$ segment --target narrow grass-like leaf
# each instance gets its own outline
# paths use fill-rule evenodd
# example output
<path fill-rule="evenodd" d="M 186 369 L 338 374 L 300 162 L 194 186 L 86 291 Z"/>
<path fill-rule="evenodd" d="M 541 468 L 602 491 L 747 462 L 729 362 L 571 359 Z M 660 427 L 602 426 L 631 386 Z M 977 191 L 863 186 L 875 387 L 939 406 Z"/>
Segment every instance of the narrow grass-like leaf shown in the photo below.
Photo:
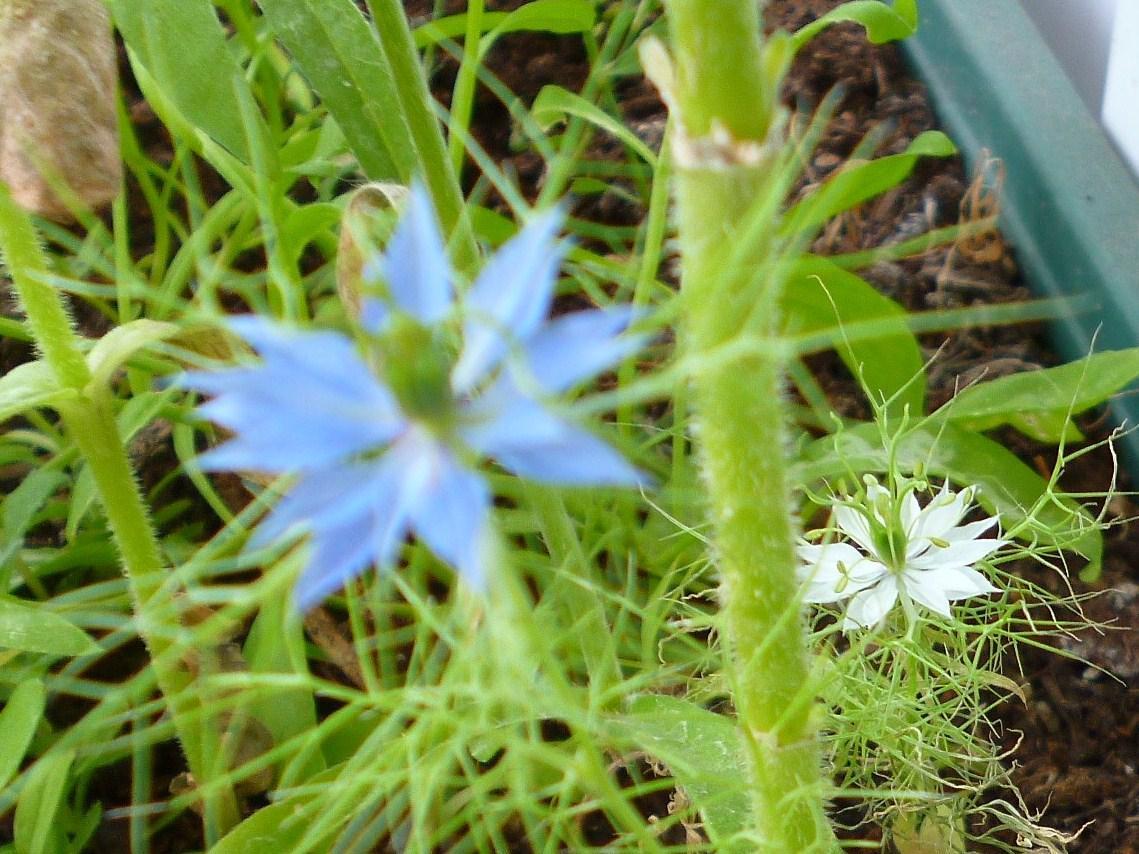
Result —
<path fill-rule="evenodd" d="M 908 405 L 910 413 L 923 413 L 925 385 L 922 353 L 914 335 L 907 327 L 905 310 L 859 277 L 838 267 L 822 257 L 804 256 L 792 269 L 782 296 L 786 331 L 791 334 L 833 329 L 832 345 L 856 378 L 860 378 L 876 401 L 892 399 L 887 412 L 900 415 Z M 862 321 L 882 321 L 882 334 L 877 337 L 846 342 L 842 336 L 842 325 Z"/>
<path fill-rule="evenodd" d="M 824 29 L 834 24 L 844 22 L 855 22 L 864 27 L 868 38 L 874 45 L 907 38 L 916 32 L 918 20 L 918 9 L 916 0 L 896 0 L 891 7 L 881 0 L 852 0 L 840 5 L 794 33 L 792 38 L 796 52 Z"/>
<path fill-rule="evenodd" d="M 273 30 L 341 128 L 350 147 L 368 177 L 375 180 L 397 179 L 407 182 L 415 171 L 417 158 L 410 131 L 395 91 L 391 69 L 375 33 L 351 0 L 260 0 L 260 5 Z"/>
<path fill-rule="evenodd" d="M 1053 368 L 1020 373 L 973 385 L 965 389 L 934 415 L 977 431 L 988 430 L 1007 423 L 1034 439 L 1054 443 L 1063 438 L 1079 438 L 1078 432 L 1071 434 L 1068 414 L 1078 414 L 1104 401 L 1139 377 L 1139 347 L 1125 350 L 1096 353 L 1083 360 Z"/>
<path fill-rule="evenodd" d="M 80 629 L 58 614 L 41 607 L 24 604 L 11 597 L 0 596 L 0 648 L 5 648 L 61 656 L 72 656 L 98 652 L 100 647 Z"/>
<path fill-rule="evenodd" d="M 0 791 L 6 786 L 18 770 L 45 709 L 45 691 L 42 681 L 35 679 L 28 679 L 16 686 L 0 714 L 0 733 L 4 734 L 0 741 Z"/>
<path fill-rule="evenodd" d="M 467 13 L 460 13 L 424 23 L 413 30 L 413 37 L 416 47 L 422 49 L 449 39 L 453 40 L 465 36 L 468 19 Z M 481 17 L 481 35 L 501 24 L 509 17 L 510 13 L 504 12 L 485 12 Z"/>
<path fill-rule="evenodd" d="M 556 123 L 564 121 L 567 116 L 576 116 L 608 132 L 628 146 L 655 169 L 657 155 L 627 127 L 587 100 L 559 86 L 550 84 L 541 89 L 531 108 L 531 114 L 543 129 L 547 130 Z"/>
<path fill-rule="evenodd" d="M 541 31 L 562 35 L 589 31 L 597 21 L 595 4 L 586 0 L 532 0 L 509 13 L 491 29 L 480 41 L 479 56 L 484 57 L 496 40 L 504 34 L 521 31 Z"/>
<path fill-rule="evenodd" d="M 37 513 L 66 480 L 66 476 L 56 468 L 42 467 L 30 472 L 21 482 L 0 504 L 0 567 L 21 549 L 25 534 Z"/>
<path fill-rule="evenodd" d="M 59 812 L 66 790 L 69 771 L 76 754 L 73 750 L 49 753 L 38 761 L 31 773 L 27 784 L 18 799 L 14 817 L 14 832 L 17 854 L 57 854 L 61 851 L 62 838 L 57 825 Z"/>
<path fill-rule="evenodd" d="M 862 162 L 851 162 L 827 179 L 819 189 L 793 206 L 787 213 L 782 230 L 784 234 L 798 234 L 819 227 L 835 216 L 899 184 L 908 177 L 920 157 L 948 157 L 956 153 L 956 148 L 948 137 L 939 131 L 926 131 L 913 140 L 904 152 Z"/>
<path fill-rule="evenodd" d="M 595 4 L 581 0 L 534 0 L 510 12 L 484 12 L 480 18 L 480 34 L 488 37 L 480 41 L 480 55 L 484 55 L 499 37 L 508 33 L 522 31 L 539 31 L 562 35 L 589 31 L 596 21 Z M 422 24 L 412 32 L 416 47 L 424 48 L 449 39 L 458 39 L 467 33 L 468 13 L 459 13 Z"/>

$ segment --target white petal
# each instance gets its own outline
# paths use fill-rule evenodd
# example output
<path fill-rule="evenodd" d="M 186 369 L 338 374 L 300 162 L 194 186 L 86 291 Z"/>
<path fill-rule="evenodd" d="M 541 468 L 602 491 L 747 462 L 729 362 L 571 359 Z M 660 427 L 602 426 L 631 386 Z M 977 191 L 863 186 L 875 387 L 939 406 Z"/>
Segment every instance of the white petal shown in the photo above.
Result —
<path fill-rule="evenodd" d="M 948 600 L 953 601 L 979 595 L 999 592 L 998 588 L 992 585 L 984 575 L 973 569 L 966 567 L 953 567 L 926 571 L 918 573 L 906 573 L 907 584 L 914 575 L 921 576 L 923 586 L 927 587 L 936 586 Z"/>
<path fill-rule="evenodd" d="M 810 603 L 828 603 L 842 600 L 873 584 L 889 571 L 879 562 L 867 558 L 849 544 L 836 542 L 821 545 L 801 544 L 795 548 L 797 555 L 803 563 L 799 571 L 800 577 L 808 585 L 802 601 Z"/>
<path fill-rule="evenodd" d="M 912 572 L 908 571 L 904 573 L 904 590 L 913 600 L 931 610 L 946 617 L 950 616 L 949 601 L 933 572 Z"/>
<path fill-rule="evenodd" d="M 966 540 L 973 540 L 978 538 L 995 524 L 998 519 L 991 517 L 953 528 L 943 534 L 941 538 L 950 542 L 958 542 Z"/>
<path fill-rule="evenodd" d="M 956 494 L 947 489 L 947 483 L 930 501 L 919 515 L 909 533 L 911 539 L 915 540 L 925 537 L 943 538 L 946 533 L 957 526 L 967 509 L 972 495 L 972 490 L 965 490 Z"/>
<path fill-rule="evenodd" d="M 902 502 L 901 517 L 901 521 L 903 528 L 908 538 L 912 537 L 914 525 L 921 516 L 921 505 L 912 491 L 906 494 Z"/>
<path fill-rule="evenodd" d="M 948 547 L 940 547 L 932 543 L 920 554 L 907 558 L 906 569 L 927 570 L 944 568 L 969 566 L 986 557 L 1006 544 L 1006 541 L 997 539 L 981 539 L 950 543 Z"/>
<path fill-rule="evenodd" d="M 896 576 L 887 573 L 875 586 L 862 591 L 853 598 L 847 608 L 843 626 L 844 632 L 854 628 L 868 628 L 878 625 L 897 601 L 898 593 Z"/>
<path fill-rule="evenodd" d="M 847 536 L 858 544 L 869 553 L 876 554 L 876 550 L 871 536 L 869 522 L 861 511 L 850 505 L 838 504 L 833 509 L 835 522 L 839 529 Z"/>

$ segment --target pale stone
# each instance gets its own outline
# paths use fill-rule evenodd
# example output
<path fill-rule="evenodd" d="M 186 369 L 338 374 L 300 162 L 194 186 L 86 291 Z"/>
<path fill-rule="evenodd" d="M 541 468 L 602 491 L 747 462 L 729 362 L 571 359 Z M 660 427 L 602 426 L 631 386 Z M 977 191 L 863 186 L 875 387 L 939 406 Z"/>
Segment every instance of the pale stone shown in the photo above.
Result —
<path fill-rule="evenodd" d="M 122 175 L 116 109 L 116 56 L 109 16 L 102 0 L 0 0 L 0 179 L 9 185 L 15 201 L 31 212 L 60 221 L 75 219 L 55 188 L 64 187 L 78 205 L 95 209 L 108 203 L 118 193 Z"/>

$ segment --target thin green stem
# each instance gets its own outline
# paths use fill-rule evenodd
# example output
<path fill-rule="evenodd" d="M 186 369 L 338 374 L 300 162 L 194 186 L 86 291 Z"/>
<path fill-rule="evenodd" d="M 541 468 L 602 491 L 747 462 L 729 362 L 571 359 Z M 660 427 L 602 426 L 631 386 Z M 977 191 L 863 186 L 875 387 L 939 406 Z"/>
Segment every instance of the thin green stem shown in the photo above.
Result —
<path fill-rule="evenodd" d="M 398 0 L 368 0 L 367 4 L 393 76 L 393 85 L 409 128 L 427 186 L 433 198 L 444 232 L 451 235 L 454 263 L 461 271 L 472 272 L 479 258 L 478 247 L 466 213 L 460 187 L 432 106 L 433 102 L 402 5 Z"/>
<path fill-rule="evenodd" d="M 8 270 L 27 318 L 26 322 L 45 361 L 51 366 L 60 387 L 81 391 L 90 380 L 90 372 L 73 333 L 72 322 L 57 292 L 45 279 L 47 267 L 38 238 L 23 212 L 15 203 L 7 187 L 0 183 L 0 243 Z"/>

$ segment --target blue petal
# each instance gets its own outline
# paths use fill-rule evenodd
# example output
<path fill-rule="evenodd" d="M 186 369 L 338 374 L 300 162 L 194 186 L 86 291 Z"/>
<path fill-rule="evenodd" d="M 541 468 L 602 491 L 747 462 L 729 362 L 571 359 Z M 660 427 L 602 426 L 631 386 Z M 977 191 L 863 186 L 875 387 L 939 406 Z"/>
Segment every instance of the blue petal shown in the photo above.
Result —
<path fill-rule="evenodd" d="M 374 462 L 345 464 L 318 472 L 301 476 L 257 527 L 249 540 L 248 546 L 255 549 L 271 543 L 282 537 L 334 527 L 349 520 L 358 520 L 391 491 L 392 475 L 382 459 Z"/>
<path fill-rule="evenodd" d="M 293 593 L 300 609 L 306 610 L 374 563 L 385 569 L 391 566 L 412 519 L 428 493 L 438 452 L 428 443 L 420 442 L 413 432 L 396 443 L 390 451 L 375 462 L 342 466 L 299 482 L 258 529 L 249 544 L 255 547 L 287 533 L 304 530 L 312 533 L 312 548 L 309 561 Z"/>
<path fill-rule="evenodd" d="M 261 363 L 225 371 L 187 373 L 177 380 L 179 386 L 216 396 L 199 408 L 200 414 L 237 433 L 236 439 L 202 456 L 203 465 L 212 469 L 237 468 L 266 471 L 288 471 L 317 467 L 386 444 L 405 427 L 406 422 L 393 397 L 360 359 L 348 338 L 334 333 L 297 333 L 256 319 L 240 318 L 236 325 L 265 355 Z"/>
<path fill-rule="evenodd" d="M 362 302 L 360 314 L 360 323 L 363 328 L 373 333 L 383 333 L 392 313 L 390 308 L 384 300 L 373 298 L 365 298 Z"/>
<path fill-rule="evenodd" d="M 635 313 L 633 307 L 624 307 L 578 312 L 560 317 L 543 326 L 525 343 L 525 367 L 543 390 L 549 393 L 560 393 L 614 365 L 643 347 L 647 340 L 645 336 L 618 337 L 631 321 Z"/>
<path fill-rule="evenodd" d="M 510 383 L 501 380 L 469 410 L 473 419 L 461 428 L 462 438 L 475 450 L 494 459 L 515 474 L 538 481 L 566 485 L 647 485 L 651 479 L 628 463 L 619 452 L 595 436 L 548 411 L 535 401 L 514 391 Z"/>
<path fill-rule="evenodd" d="M 483 478 L 475 472 L 465 468 L 451 454 L 443 452 L 440 457 L 428 492 L 413 514 L 413 527 L 417 536 L 431 548 L 437 556 L 452 566 L 469 585 L 479 590 L 485 589 L 486 574 L 483 559 L 483 550 L 491 501 L 489 490 Z"/>
<path fill-rule="evenodd" d="M 211 470 L 238 469 L 271 472 L 282 472 L 318 468 L 362 452 L 382 447 L 405 427 L 405 422 L 391 418 L 383 411 L 369 411 L 360 407 L 330 406 L 324 402 L 307 398 L 301 390 L 294 399 L 283 401 L 277 396 L 259 393 L 221 395 L 199 407 L 199 414 L 237 433 L 232 440 L 204 454 L 200 459 L 201 466 Z"/>
<path fill-rule="evenodd" d="M 354 578 L 365 572 L 376 563 L 375 546 L 369 538 L 361 535 L 360 525 L 362 520 L 353 520 L 336 527 L 325 529 L 314 536 L 309 547 L 307 566 L 298 579 L 293 591 L 294 608 L 305 614 L 335 592 L 343 588 Z"/>
<path fill-rule="evenodd" d="M 490 259 L 472 286 L 464 303 L 464 347 L 452 376 L 452 384 L 456 392 L 462 394 L 472 389 L 497 365 L 512 343 L 523 342 L 536 331 L 550 310 L 557 276 L 566 248 L 553 240 L 563 221 L 562 211 L 555 209 L 538 216 Z"/>
<path fill-rule="evenodd" d="M 336 332 L 300 330 L 292 329 L 254 315 L 246 315 L 229 319 L 228 325 L 259 352 L 265 366 L 270 366 L 284 374 L 307 378 L 315 384 L 327 386 L 329 393 L 352 397 L 371 387 L 376 387 L 383 391 L 369 367 L 359 356 L 355 343 L 345 335 Z"/>
<path fill-rule="evenodd" d="M 430 199 L 423 186 L 417 182 L 412 185 L 409 198 L 400 221 L 379 263 L 379 271 L 386 282 L 395 305 L 426 325 L 435 324 L 445 317 L 453 305 L 452 273 Z"/>

